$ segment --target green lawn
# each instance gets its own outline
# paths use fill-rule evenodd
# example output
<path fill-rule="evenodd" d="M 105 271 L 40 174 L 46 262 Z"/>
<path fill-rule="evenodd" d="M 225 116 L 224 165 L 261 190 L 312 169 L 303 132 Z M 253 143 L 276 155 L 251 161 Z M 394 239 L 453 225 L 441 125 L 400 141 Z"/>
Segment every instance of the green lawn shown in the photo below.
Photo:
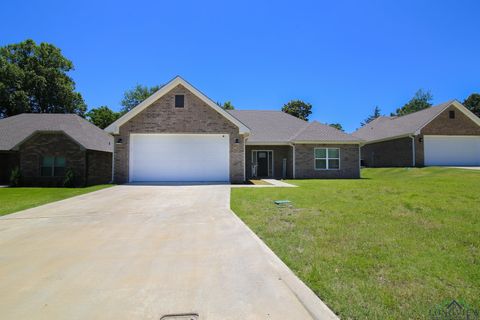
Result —
<path fill-rule="evenodd" d="M 99 185 L 83 188 L 0 188 L 0 216 L 48 203 L 91 192 L 110 187 L 111 185 Z"/>
<path fill-rule="evenodd" d="M 480 310 L 480 171 L 441 168 L 395 169 L 364 169 L 360 180 L 290 180 L 299 188 L 242 188 L 232 189 L 232 208 L 322 300 L 343 319 L 426 319 L 430 308 L 447 300 L 459 299 Z M 287 199 L 293 201 L 294 208 L 277 208 L 272 200 Z"/>

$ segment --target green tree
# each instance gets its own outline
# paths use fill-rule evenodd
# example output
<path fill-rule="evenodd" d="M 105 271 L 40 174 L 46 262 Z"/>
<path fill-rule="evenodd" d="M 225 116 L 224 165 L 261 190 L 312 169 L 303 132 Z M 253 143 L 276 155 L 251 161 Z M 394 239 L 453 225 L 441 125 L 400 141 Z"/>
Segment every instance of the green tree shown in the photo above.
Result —
<path fill-rule="evenodd" d="M 304 102 L 300 100 L 291 100 L 286 104 L 282 107 L 282 111 L 298 118 L 307 121 L 309 116 L 312 112 L 312 105 L 309 103 Z"/>
<path fill-rule="evenodd" d="M 341 131 L 345 131 L 344 130 L 341 124 L 339 123 L 333 123 L 328 125 L 330 126 L 337 129 Z"/>
<path fill-rule="evenodd" d="M 149 87 L 140 85 L 136 85 L 135 87 L 131 89 L 126 91 L 123 98 L 121 102 L 122 107 L 121 112 L 122 114 L 127 113 L 154 93 L 159 90 L 161 86 L 157 86 Z"/>
<path fill-rule="evenodd" d="M 233 105 L 230 101 L 228 101 L 222 104 L 222 103 L 217 101 L 216 104 L 220 107 L 225 110 L 233 110 L 235 109 Z"/>
<path fill-rule="evenodd" d="M 89 121 L 98 127 L 102 129 L 106 128 L 109 125 L 118 119 L 121 115 L 119 112 L 115 112 L 111 110 L 108 106 L 100 106 L 102 107 L 92 109 L 86 113 L 86 117 L 88 121 Z"/>
<path fill-rule="evenodd" d="M 480 94 L 476 93 L 472 93 L 468 98 L 464 100 L 463 105 L 473 113 L 479 117 L 480 117 Z"/>
<path fill-rule="evenodd" d="M 375 106 L 373 114 L 371 115 L 362 122 L 361 121 L 361 126 L 364 126 L 377 118 L 381 116 L 381 111 L 379 107 L 377 106 Z"/>
<path fill-rule="evenodd" d="M 396 112 L 391 114 L 393 116 L 401 116 L 422 110 L 431 107 L 432 105 L 431 101 L 433 97 L 430 91 L 424 91 L 421 89 L 417 91 L 412 99 L 402 107 L 397 109 Z"/>
<path fill-rule="evenodd" d="M 86 105 L 80 93 L 75 91 L 75 82 L 67 73 L 74 69 L 73 63 L 63 56 L 60 49 L 51 44 L 45 43 L 36 44 L 32 39 L 19 43 L 0 47 L 0 118 L 11 116 L 22 113 L 75 113 L 83 117 L 86 110 Z"/>

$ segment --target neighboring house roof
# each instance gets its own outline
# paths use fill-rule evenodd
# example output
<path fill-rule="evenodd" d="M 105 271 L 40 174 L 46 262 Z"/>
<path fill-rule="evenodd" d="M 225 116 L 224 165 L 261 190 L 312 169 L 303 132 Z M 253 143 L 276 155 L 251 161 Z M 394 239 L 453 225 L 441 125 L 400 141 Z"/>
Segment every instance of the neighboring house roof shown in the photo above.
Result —
<path fill-rule="evenodd" d="M 297 142 L 314 143 L 312 142 L 327 143 L 360 143 L 361 140 L 334 128 L 324 124 L 315 121 L 310 123 L 280 111 L 252 110 L 229 110 L 229 113 L 250 128 L 251 132 L 247 142 L 249 144 L 283 144 Z"/>
<path fill-rule="evenodd" d="M 91 123 L 77 115 L 73 114 L 33 114 L 22 114 L 9 117 L 4 119 L 0 119 L 0 150 L 6 151 L 14 149 L 36 132 L 62 132 L 66 134 L 86 149 L 109 152 L 113 152 L 113 137 Z"/>
<path fill-rule="evenodd" d="M 452 100 L 411 114 L 403 116 L 389 117 L 379 117 L 352 133 L 354 136 L 369 142 L 387 140 L 400 137 L 419 134 L 421 129 L 424 127 L 450 106 L 454 106 L 470 118 L 480 126 L 480 119 L 477 117 L 456 100 Z"/>
<path fill-rule="evenodd" d="M 177 86 L 181 85 L 185 87 L 209 106 L 234 124 L 239 128 L 240 133 L 250 133 L 249 128 L 245 126 L 242 122 L 237 119 L 220 107 L 213 101 L 185 80 L 179 76 L 176 77 L 164 85 L 157 91 L 138 105 L 117 120 L 106 128 L 105 131 L 109 133 L 118 134 L 120 126 L 124 124 L 170 91 Z"/>

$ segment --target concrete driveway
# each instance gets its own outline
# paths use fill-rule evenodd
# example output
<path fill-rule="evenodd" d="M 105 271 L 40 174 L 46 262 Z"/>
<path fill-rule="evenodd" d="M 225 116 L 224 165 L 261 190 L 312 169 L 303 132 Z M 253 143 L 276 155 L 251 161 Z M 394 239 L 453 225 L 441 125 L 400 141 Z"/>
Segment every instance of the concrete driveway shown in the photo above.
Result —
<path fill-rule="evenodd" d="M 229 209 L 230 186 L 127 186 L 119 186 L 8 215 L 0 219 L 0 319 L 159 319 L 166 314 L 198 314 L 198 319 L 332 319 L 336 317 Z M 194 317 L 178 317 L 174 319 L 197 319 Z"/>

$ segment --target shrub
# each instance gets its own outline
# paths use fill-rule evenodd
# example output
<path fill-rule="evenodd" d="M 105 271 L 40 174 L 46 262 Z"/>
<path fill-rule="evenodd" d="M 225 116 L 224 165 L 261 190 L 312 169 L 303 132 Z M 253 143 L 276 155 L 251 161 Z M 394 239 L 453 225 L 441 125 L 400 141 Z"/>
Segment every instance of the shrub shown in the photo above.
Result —
<path fill-rule="evenodd" d="M 15 167 L 11 172 L 10 174 L 9 183 L 11 187 L 17 187 L 20 185 L 21 177 L 21 173 L 19 167 Z"/>
<path fill-rule="evenodd" d="M 70 188 L 75 186 L 75 173 L 73 169 L 72 168 L 68 168 L 65 173 L 65 177 L 63 182 L 63 186 L 66 187 L 70 187 Z"/>

